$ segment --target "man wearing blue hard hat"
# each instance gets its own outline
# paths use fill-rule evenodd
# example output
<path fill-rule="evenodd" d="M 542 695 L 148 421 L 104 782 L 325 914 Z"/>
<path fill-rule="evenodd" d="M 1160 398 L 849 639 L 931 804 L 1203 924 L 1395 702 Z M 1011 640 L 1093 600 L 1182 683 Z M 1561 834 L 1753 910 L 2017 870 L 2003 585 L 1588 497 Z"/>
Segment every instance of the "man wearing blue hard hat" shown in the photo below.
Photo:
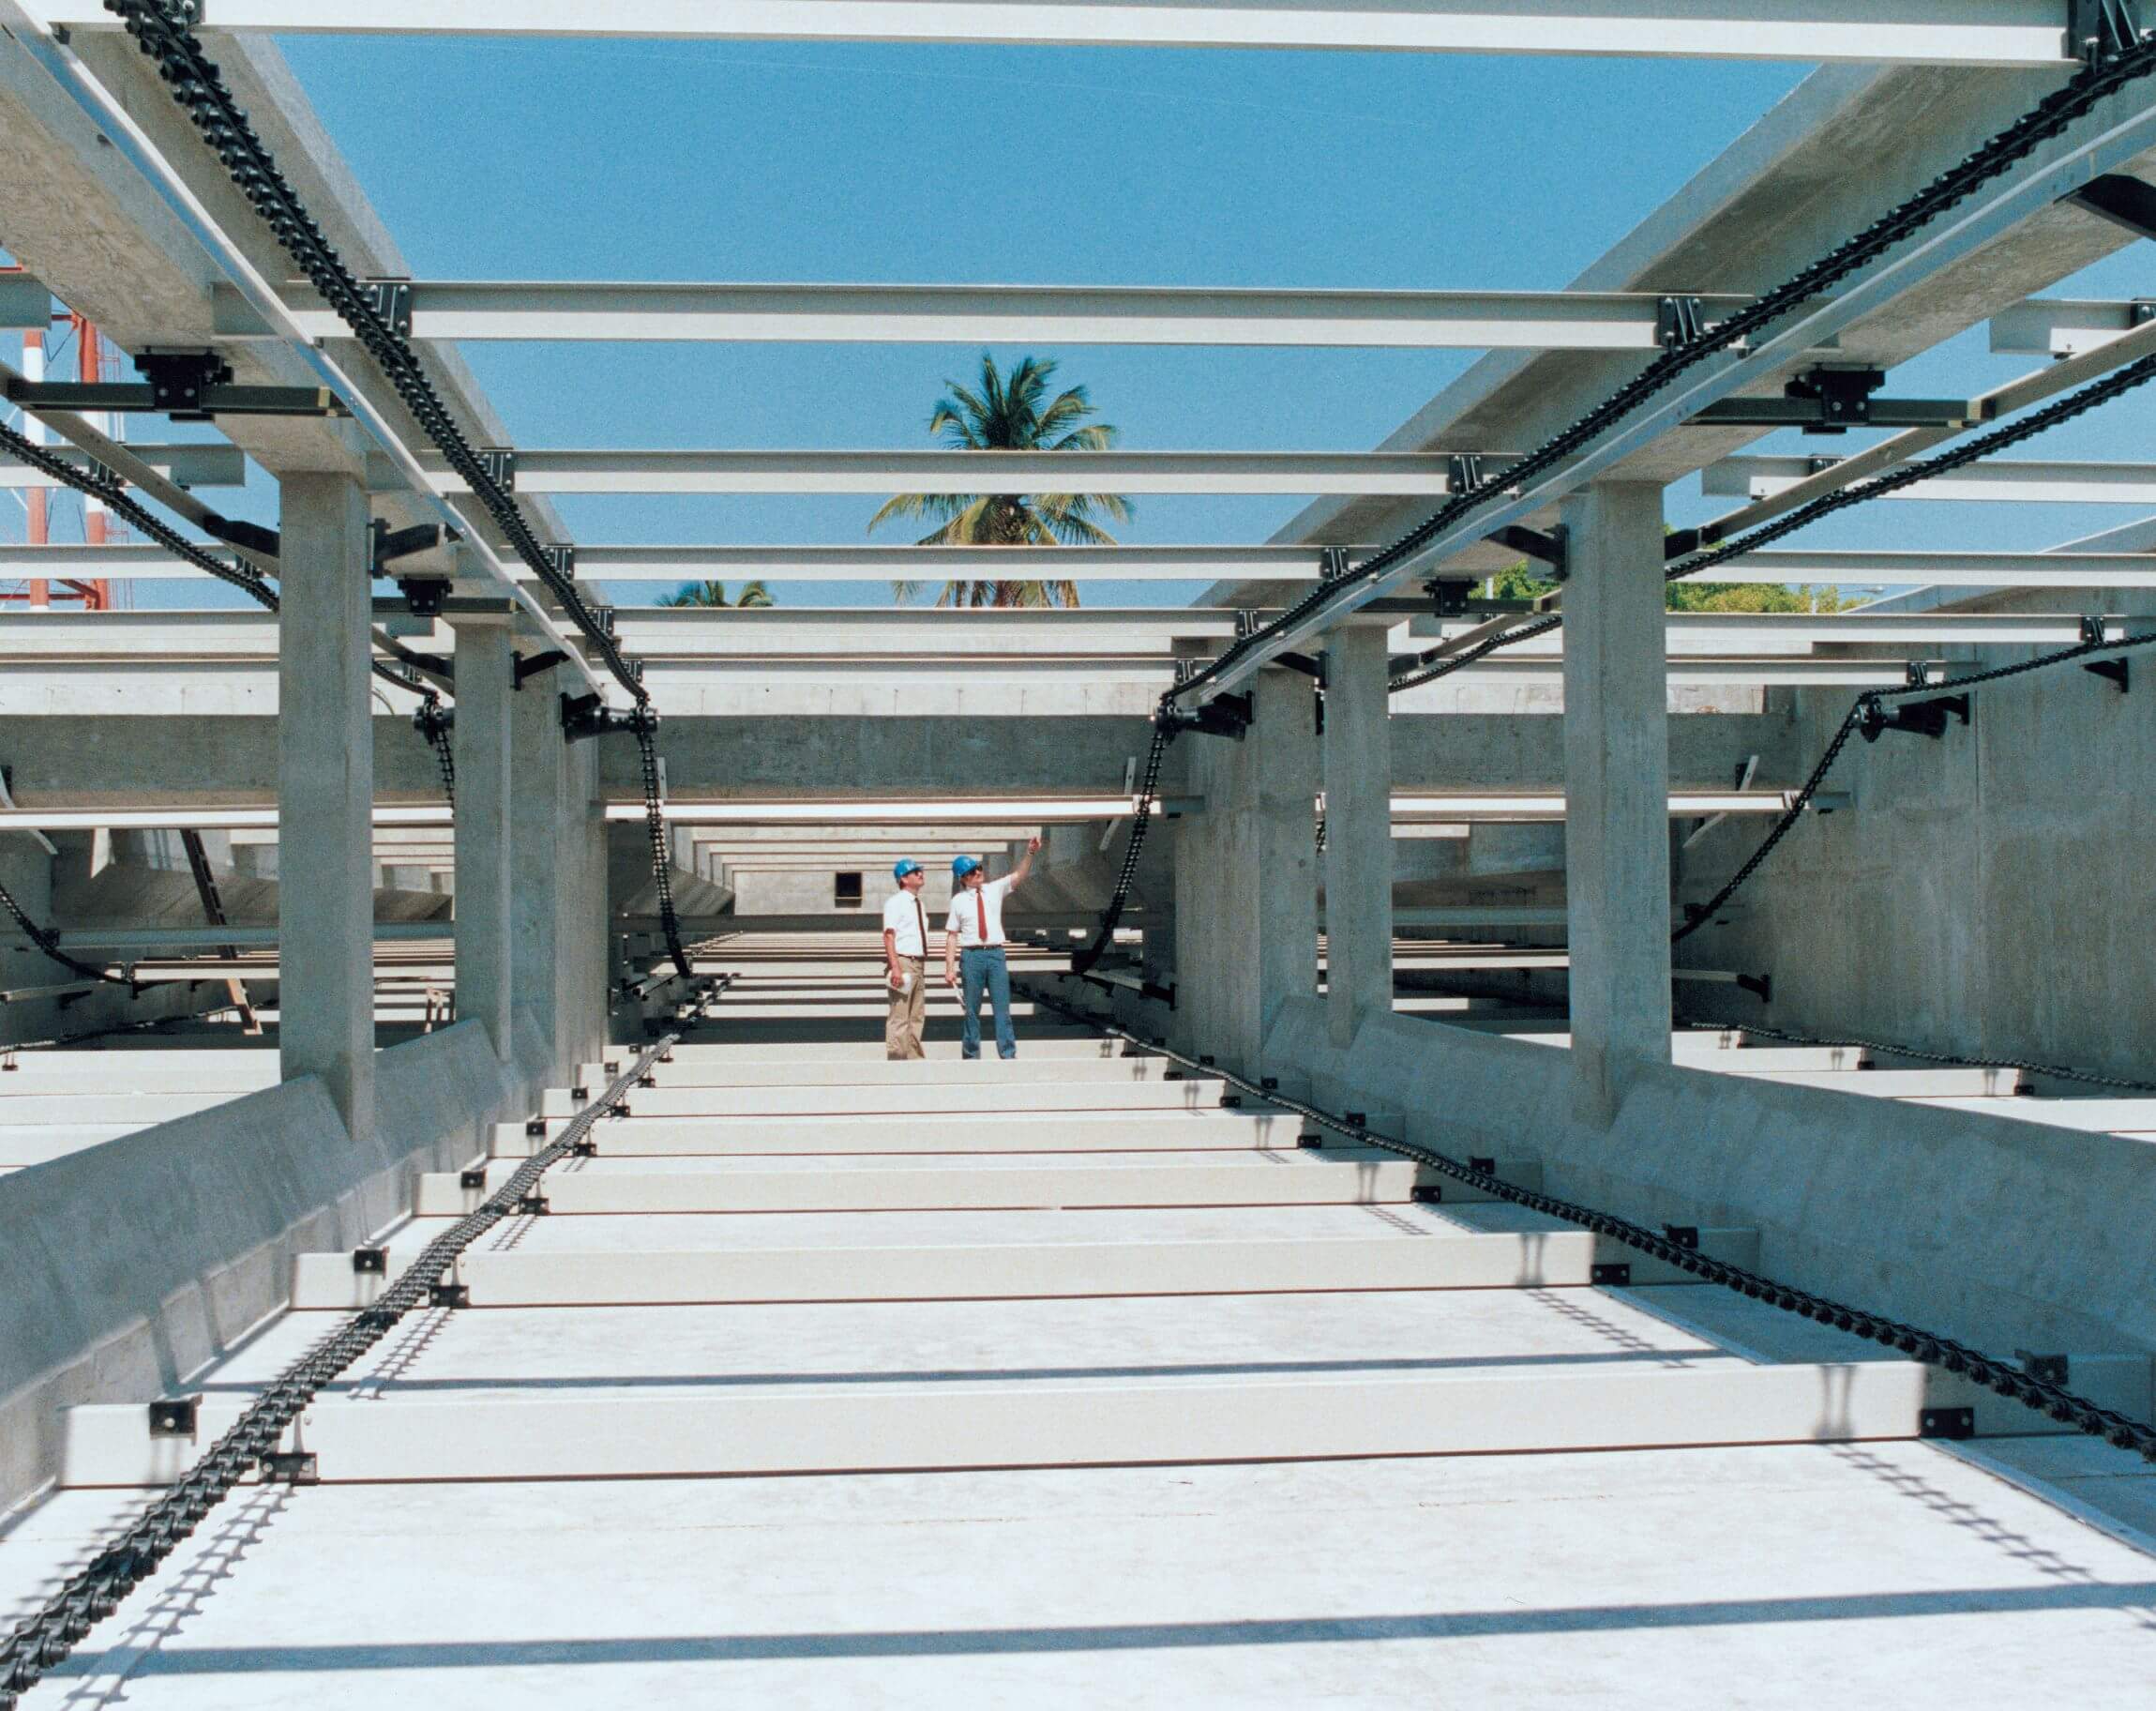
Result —
<path fill-rule="evenodd" d="M 926 996 L 925 964 L 927 938 L 925 912 L 919 896 L 927 878 L 920 863 L 908 857 L 895 864 L 894 875 L 899 888 L 884 905 L 882 942 L 887 964 L 889 1006 L 886 1023 L 886 1058 L 893 1061 L 922 1058 Z"/>
<path fill-rule="evenodd" d="M 961 1056 L 972 1060 L 980 1055 L 981 1039 L 978 1008 L 984 989 L 992 1001 L 998 1053 L 1004 1060 L 1017 1056 L 1017 1045 L 1010 1017 L 1010 990 L 1002 918 L 1005 896 L 1025 880 L 1041 841 L 1037 836 L 1029 840 L 1026 852 L 1012 873 L 990 883 L 979 859 L 965 855 L 953 860 L 954 894 L 946 924 L 944 979 L 947 985 L 957 986 L 963 974 Z"/>

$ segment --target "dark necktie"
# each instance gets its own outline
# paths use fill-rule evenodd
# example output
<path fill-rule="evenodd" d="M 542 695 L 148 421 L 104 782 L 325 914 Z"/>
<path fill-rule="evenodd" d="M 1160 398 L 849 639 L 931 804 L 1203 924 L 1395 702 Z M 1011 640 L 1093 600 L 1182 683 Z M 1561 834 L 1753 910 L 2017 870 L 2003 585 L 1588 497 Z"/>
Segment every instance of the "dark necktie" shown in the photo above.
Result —
<path fill-rule="evenodd" d="M 976 890 L 976 900 L 978 915 L 980 941 L 985 947 L 988 943 L 988 927 L 985 904 L 985 886 Z"/>

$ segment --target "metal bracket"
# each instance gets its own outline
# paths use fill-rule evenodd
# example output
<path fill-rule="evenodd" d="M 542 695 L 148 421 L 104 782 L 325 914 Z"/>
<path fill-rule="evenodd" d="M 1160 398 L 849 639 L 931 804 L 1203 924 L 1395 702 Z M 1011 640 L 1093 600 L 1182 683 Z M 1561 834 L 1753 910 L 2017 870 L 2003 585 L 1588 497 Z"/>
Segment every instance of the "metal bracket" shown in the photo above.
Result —
<path fill-rule="evenodd" d="M 2134 0 L 2067 0 L 2067 43 L 2070 53 L 2092 68 L 2138 46 L 2143 35 Z"/>
<path fill-rule="evenodd" d="M 1628 1262 L 1595 1264 L 1591 1266 L 1590 1281 L 1592 1286 L 1624 1287 L 1630 1286 L 1632 1266 Z"/>
<path fill-rule="evenodd" d="M 517 466 L 517 452 L 513 447 L 490 447 L 477 448 L 475 455 L 483 472 L 504 492 L 515 492 Z"/>
<path fill-rule="evenodd" d="M 576 549 L 572 543 L 550 543 L 542 546 L 541 551 L 551 568 L 565 581 L 574 581 L 576 574 Z"/>
<path fill-rule="evenodd" d="M 579 1158 L 596 1158 L 598 1153 L 597 1143 L 587 1134 L 573 1141 L 568 1143 L 568 1156 Z"/>
<path fill-rule="evenodd" d="M 1242 695 L 1220 695 L 1193 714 L 1172 712 L 1167 716 L 1173 720 L 1173 730 L 1177 733 L 1186 730 L 1241 740 L 1254 721 L 1252 696 L 1246 693 Z M 1177 661 L 1179 681 L 1185 681 L 1200 661 Z"/>
<path fill-rule="evenodd" d="M 537 675 L 567 662 L 569 656 L 565 650 L 550 649 L 528 658 L 518 656 L 514 668 L 514 687 L 520 689 L 528 678 Z"/>
<path fill-rule="evenodd" d="M 2063 1354 L 2040 1355 L 2024 1350 L 2015 1350 L 2015 1356 L 2028 1375 L 2042 1382 L 2062 1385 L 2068 1383 L 2070 1374 L 2070 1357 Z"/>
<path fill-rule="evenodd" d="M 2143 238 L 2156 238 L 2156 189 L 2136 176 L 2108 173 L 2061 199 Z"/>
<path fill-rule="evenodd" d="M 656 728 L 656 716 L 644 704 L 624 710 L 609 708 L 596 691 L 580 696 L 561 695 L 561 720 L 565 740 L 573 741 Z"/>
<path fill-rule="evenodd" d="M 1412 1203 L 1429 1204 L 1441 1204 L 1443 1199 L 1443 1189 L 1441 1184 L 1415 1184 L 1410 1189 L 1410 1199 Z"/>
<path fill-rule="evenodd" d="M 1673 1246 L 1689 1250 L 1697 1250 L 1699 1244 L 1699 1232 L 1696 1226 L 1665 1223 L 1664 1235 Z"/>
<path fill-rule="evenodd" d="M 518 1216 L 545 1216 L 551 1209 L 543 1192 L 534 1189 L 521 1197 L 517 1203 L 516 1211 Z"/>
<path fill-rule="evenodd" d="M 1447 460 L 1447 492 L 1455 495 L 1467 492 L 1480 486 L 1483 480 L 1482 466 L 1482 454 L 1462 453 L 1450 455 Z"/>
<path fill-rule="evenodd" d="M 462 1310 L 471 1307 L 470 1288 L 467 1284 L 441 1281 L 430 1285 L 429 1305 L 430 1309 Z"/>
<path fill-rule="evenodd" d="M 1890 731 L 1921 734 L 1936 740 L 1944 738 L 1950 716 L 1958 718 L 1965 726 L 1969 723 L 1969 697 L 1966 694 L 1937 697 L 1901 704 L 1891 715 L 1877 700 L 1867 703 L 1860 725 L 1860 733 L 1867 743 L 1876 742 L 1880 734 Z"/>
<path fill-rule="evenodd" d="M 370 307 L 391 332 L 400 338 L 408 339 L 412 336 L 412 284 L 408 278 L 378 278 L 362 280 L 362 290 Z"/>
<path fill-rule="evenodd" d="M 1486 540 L 1522 553 L 1545 565 L 1552 578 L 1560 582 L 1567 580 L 1569 574 L 1567 532 L 1561 525 L 1546 533 L 1519 525 L 1509 525 L 1485 537 Z"/>
<path fill-rule="evenodd" d="M 1433 602 L 1434 614 L 1440 618 L 1455 618 L 1467 615 L 1470 600 L 1477 584 L 1472 579 L 1435 577 L 1424 583 L 1425 593 Z"/>
<path fill-rule="evenodd" d="M 270 1451 L 262 1458 L 265 1481 L 292 1485 L 316 1485 L 321 1483 L 318 1458 L 314 1451 Z"/>
<path fill-rule="evenodd" d="M 1975 1436 L 1973 1408 L 1966 1406 L 1926 1409 L 1921 1411 L 1919 1437 L 1927 1439 L 1966 1440 Z"/>
<path fill-rule="evenodd" d="M 170 414 L 173 419 L 209 420 L 204 410 L 204 394 L 210 387 L 226 385 L 234 379 L 231 364 L 213 350 L 185 352 L 146 352 L 133 358 L 135 368 L 150 385 L 153 409 Z"/>
<path fill-rule="evenodd" d="M 460 1186 L 461 1189 L 483 1189 L 486 1185 L 486 1167 L 482 1165 L 464 1169 L 460 1172 Z"/>
<path fill-rule="evenodd" d="M 535 1116 L 527 1119 L 524 1128 L 525 1136 L 532 1138 L 542 1138 L 547 1132 L 547 1119 L 543 1116 Z"/>
<path fill-rule="evenodd" d="M 1657 302 L 1656 341 L 1666 351 L 1701 338 L 1706 329 L 1702 302 L 1698 296 L 1663 295 Z"/>
<path fill-rule="evenodd" d="M 1467 1161 L 1470 1170 L 1494 1176 L 1496 1161 L 1494 1157 L 1485 1157 L 1470 1156 Z"/>
<path fill-rule="evenodd" d="M 1802 426 L 1805 433 L 1842 433 L 1851 425 L 1866 425 L 1872 420 L 1872 396 L 1885 383 L 1885 371 L 1875 367 L 1833 368 L 1821 365 L 1787 383 L 1783 391 L 1787 399 L 1816 401 L 1819 409 L 1819 422 Z"/>
<path fill-rule="evenodd" d="M 1764 1003 L 1772 1001 L 1772 977 L 1771 974 L 1757 975 L 1741 975 L 1737 977 L 1735 983 L 1740 989 L 1753 993 Z"/>
<path fill-rule="evenodd" d="M 274 559 L 279 555 L 280 538 L 279 533 L 251 522 L 225 518 L 214 512 L 202 517 L 199 526 L 215 538 L 228 544 Z"/>
<path fill-rule="evenodd" d="M 1322 1131 L 1304 1131 L 1298 1135 L 1298 1147 L 1314 1151 L 1322 1149 L 1325 1143 Z"/>
<path fill-rule="evenodd" d="M 1225 1109 L 1240 1109 L 1243 1104 L 1242 1095 L 1235 1093 L 1223 1093 L 1219 1098 L 1219 1107 Z"/>
<path fill-rule="evenodd" d="M 2110 659 L 2085 661 L 2082 666 L 2085 671 L 2113 683 L 2121 694 L 2131 691 L 2131 674 L 2130 662 L 2124 656 Z M 2101 644 L 2106 638 L 2106 622 L 2103 616 L 2085 616 L 2080 623 L 2080 634 L 2083 644 Z"/>
<path fill-rule="evenodd" d="M 1329 546 L 1321 549 L 1319 556 L 1319 582 L 1323 583 L 1338 581 L 1347 575 L 1349 568 L 1349 553 L 1346 547 Z"/>
<path fill-rule="evenodd" d="M 385 1276 L 387 1272 L 388 1250 L 386 1247 L 376 1246 L 354 1248 L 352 1257 L 352 1267 L 355 1275 Z"/>
<path fill-rule="evenodd" d="M 201 1396 L 160 1400 L 148 1404 L 148 1429 L 151 1438 L 195 1437 L 198 1429 Z"/>
<path fill-rule="evenodd" d="M 389 575 L 386 566 L 398 559 L 440 547 L 448 539 L 456 538 L 455 532 L 439 523 L 422 523 L 393 531 L 384 520 L 375 519 L 370 524 L 373 540 L 373 573 L 377 576 Z"/>

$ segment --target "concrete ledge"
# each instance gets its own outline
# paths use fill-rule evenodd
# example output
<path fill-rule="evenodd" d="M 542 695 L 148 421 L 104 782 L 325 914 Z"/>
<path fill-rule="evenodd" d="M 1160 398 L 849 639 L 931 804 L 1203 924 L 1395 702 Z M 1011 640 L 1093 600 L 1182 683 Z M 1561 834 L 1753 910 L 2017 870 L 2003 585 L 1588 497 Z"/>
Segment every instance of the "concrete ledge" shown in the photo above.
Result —
<path fill-rule="evenodd" d="M 289 1082 L 14 1173 L 0 1182 L 0 1507 L 55 1476 L 61 1447 L 59 1409 L 70 1403 L 148 1400 L 171 1390 L 285 1303 L 295 1253 L 351 1245 L 410 1210 L 416 1172 L 453 1163 L 481 1144 L 489 1121 L 521 1098 L 476 1024 L 466 1022 L 382 1052 L 379 1062 L 377 1137 L 355 1146 L 315 1078 Z"/>
<path fill-rule="evenodd" d="M 1397 1016 L 1372 1018 L 1345 1052 L 1330 1046 L 1322 1005 L 1301 999 L 1287 1006 L 1267 1041 L 1266 1058 L 1406 1113 L 1407 1137 L 1458 1154 L 1540 1153 L 1548 1190 L 1642 1221 L 1759 1228 L 1761 1269 L 1777 1279 L 1900 1317 L 1988 1349 L 2147 1354 L 2156 1343 L 2156 1151 L 2143 1141 L 1675 1067 L 1651 1068 L 1628 1091 L 1609 1130 L 1585 1127 L 1572 1117 L 1567 1053 Z"/>

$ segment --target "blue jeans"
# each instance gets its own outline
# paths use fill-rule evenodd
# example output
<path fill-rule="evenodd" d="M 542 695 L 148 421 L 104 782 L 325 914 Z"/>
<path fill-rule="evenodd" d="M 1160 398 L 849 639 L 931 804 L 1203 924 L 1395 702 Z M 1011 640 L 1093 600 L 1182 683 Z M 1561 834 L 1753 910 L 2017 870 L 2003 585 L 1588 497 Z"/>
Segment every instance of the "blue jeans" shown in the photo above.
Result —
<path fill-rule="evenodd" d="M 960 952 L 960 977 L 963 1007 L 961 1053 L 964 1059 L 976 1059 L 980 1056 L 981 1037 L 979 1008 L 984 986 L 992 1003 L 998 1054 L 1005 1060 L 1017 1056 L 1015 1034 L 1011 1023 L 1009 973 L 1004 950 L 1002 946 L 963 948 Z"/>

